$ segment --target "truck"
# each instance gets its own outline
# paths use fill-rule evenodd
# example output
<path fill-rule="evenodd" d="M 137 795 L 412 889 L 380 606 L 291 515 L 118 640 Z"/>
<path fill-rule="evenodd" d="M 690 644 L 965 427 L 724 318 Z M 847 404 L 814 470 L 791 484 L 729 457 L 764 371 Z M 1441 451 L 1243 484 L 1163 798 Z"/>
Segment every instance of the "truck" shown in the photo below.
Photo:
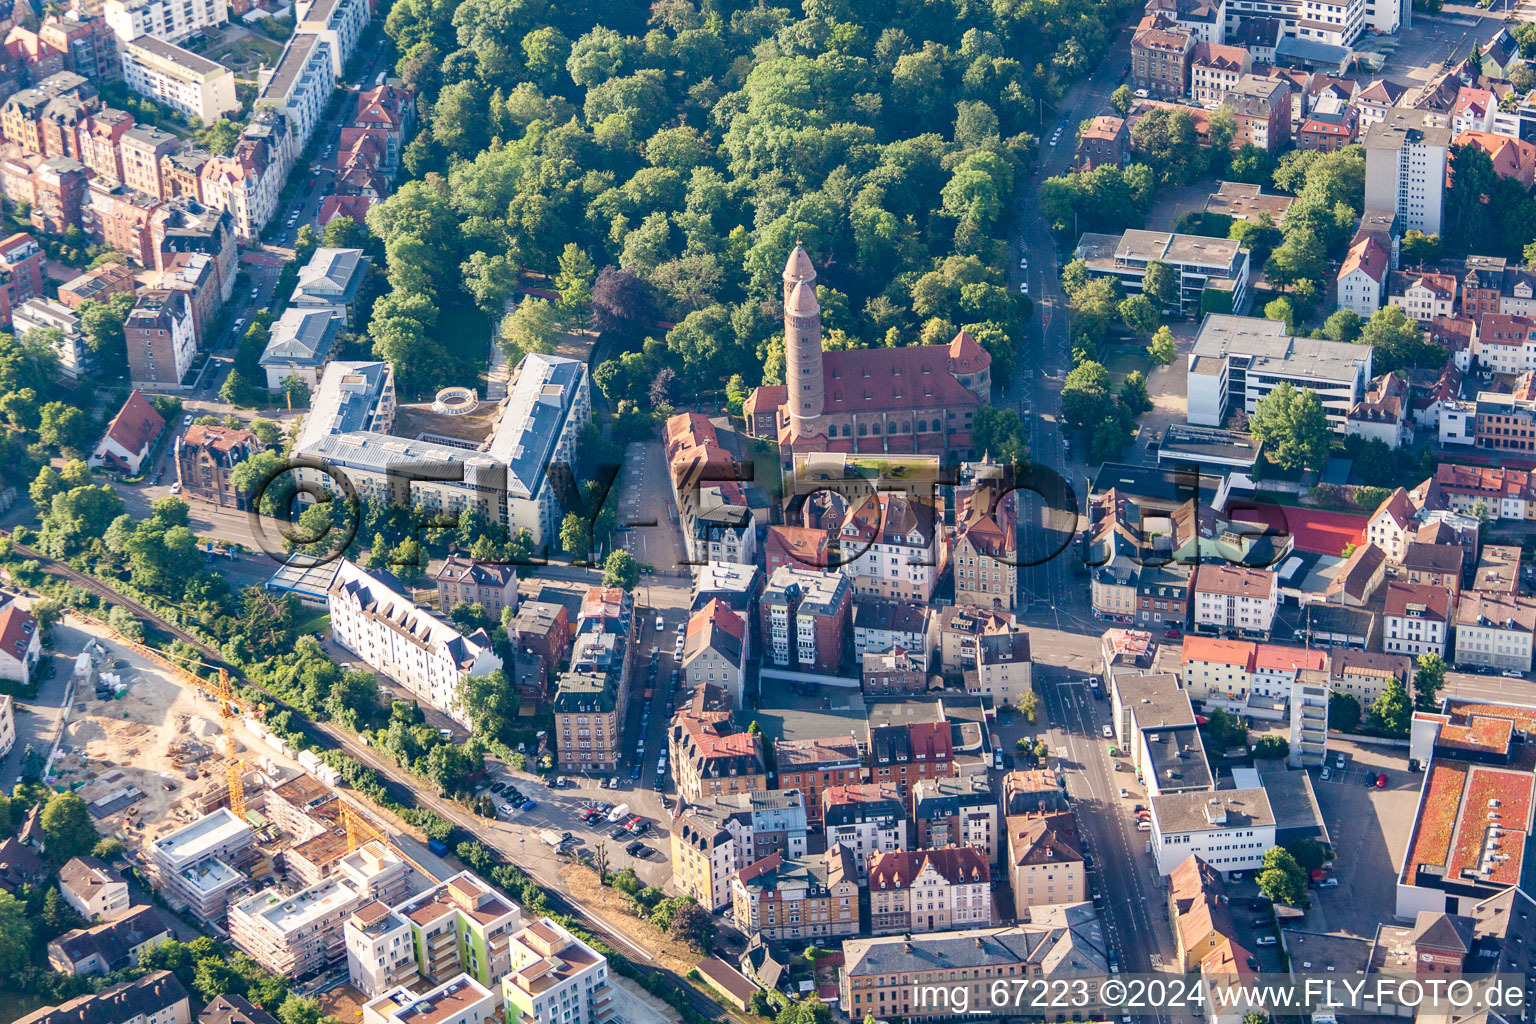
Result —
<path fill-rule="evenodd" d="M 427 843 L 428 849 L 434 854 L 438 856 L 445 856 L 448 852 L 448 847 L 442 840 L 434 839 L 429 839 Z"/>
<path fill-rule="evenodd" d="M 554 849 L 558 850 L 564 844 L 564 838 L 561 833 L 554 830 L 546 828 L 539 831 L 539 837 L 542 842 Z"/>

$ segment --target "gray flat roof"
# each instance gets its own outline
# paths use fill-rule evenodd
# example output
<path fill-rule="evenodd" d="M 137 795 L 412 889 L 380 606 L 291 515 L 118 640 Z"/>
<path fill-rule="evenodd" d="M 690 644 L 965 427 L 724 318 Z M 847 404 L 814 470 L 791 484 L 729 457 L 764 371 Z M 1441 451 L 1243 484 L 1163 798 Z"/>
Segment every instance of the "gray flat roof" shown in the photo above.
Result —
<path fill-rule="evenodd" d="M 1325 821 L 1318 806 L 1308 771 L 1289 771 L 1263 774 L 1261 783 L 1269 799 L 1277 828 L 1284 830 L 1315 830 L 1321 833 L 1319 841 L 1326 843 L 1330 842 Z"/>
<path fill-rule="evenodd" d="M 1186 833 L 1266 826 L 1273 826 L 1276 822 L 1264 789 L 1202 791 L 1162 794 L 1151 799 L 1152 812 L 1162 833 Z M 1211 817 L 1217 817 L 1218 821 L 1212 823 Z"/>
<path fill-rule="evenodd" d="M 1169 672 L 1126 677 L 1118 675 L 1113 683 L 1119 691 L 1122 705 L 1132 712 L 1137 727 L 1143 730 L 1166 728 L 1193 727 L 1196 723 L 1188 692 L 1178 687 L 1178 677 Z"/>
<path fill-rule="evenodd" d="M 1451 139 L 1451 129 L 1430 122 L 1444 115 L 1428 110 L 1403 107 L 1393 107 L 1388 110 L 1385 119 L 1372 125 L 1367 134 L 1365 141 L 1367 149 L 1400 149 L 1406 145 L 1449 146 Z"/>
<path fill-rule="evenodd" d="M 507 491 L 521 497 L 530 497 L 538 492 L 560 434 L 586 373 L 585 364 L 569 358 L 529 353 L 522 360 L 502 418 L 498 424 L 488 450 L 492 458 L 508 466 Z"/>
<path fill-rule="evenodd" d="M 309 32 L 295 32 L 284 47 L 271 78 L 261 94 L 264 99 L 272 96 L 285 97 L 302 74 L 311 57 L 312 51 L 323 41 L 317 34 Z"/>
<path fill-rule="evenodd" d="M 1253 369 L 1266 370 L 1289 376 L 1329 381 L 1355 377 L 1357 364 L 1368 361 L 1373 353 L 1370 346 L 1290 336 L 1282 322 L 1263 318 L 1210 313 L 1202 323 L 1190 354 L 1198 358 L 1224 359 L 1236 356 L 1250 358 Z"/>
<path fill-rule="evenodd" d="M 186 71 L 189 75 L 202 79 L 221 73 L 230 73 L 224 66 L 190 51 L 151 35 L 142 35 L 131 41 L 128 46 L 143 50 L 159 59 Z"/>

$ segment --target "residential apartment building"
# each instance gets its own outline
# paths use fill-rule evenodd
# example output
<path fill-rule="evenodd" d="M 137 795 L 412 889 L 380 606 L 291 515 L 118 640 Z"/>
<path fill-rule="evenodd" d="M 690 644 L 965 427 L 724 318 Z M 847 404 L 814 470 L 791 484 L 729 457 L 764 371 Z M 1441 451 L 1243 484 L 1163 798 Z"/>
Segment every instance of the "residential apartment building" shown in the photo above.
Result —
<path fill-rule="evenodd" d="M 1536 518 L 1536 483 L 1530 471 L 1508 467 L 1470 466 L 1442 462 L 1437 465 L 1433 485 L 1449 506 L 1458 512 L 1473 513 L 1481 506 L 1488 517 L 1495 521 L 1512 519 L 1517 520 Z"/>
<path fill-rule="evenodd" d="M 840 845 L 852 853 L 859 880 L 867 880 L 869 859 L 879 853 L 910 849 L 914 843 L 908 814 L 901 792 L 894 782 L 829 786 L 822 794 L 822 818 L 828 850 Z"/>
<path fill-rule="evenodd" d="M 677 713 L 669 727 L 668 751 L 679 800 L 697 801 L 768 788 L 761 739 L 756 735 L 737 728 L 732 720 L 730 699 L 721 688 L 704 685 L 696 691 L 691 702 Z"/>
<path fill-rule="evenodd" d="M 79 976 L 102 975 L 138 966 L 142 953 L 172 938 L 173 934 L 158 910 L 150 906 L 140 906 L 104 923 L 84 928 L 70 930 L 47 944 L 49 966 L 59 973 Z"/>
<path fill-rule="evenodd" d="M 409 690 L 414 696 L 468 728 L 471 716 L 459 705 L 459 686 L 465 678 L 485 675 L 502 667 L 501 659 L 492 651 L 489 638 L 482 629 L 470 636 L 463 635 L 457 628 L 420 608 L 395 586 L 393 579 L 372 575 L 347 559 L 342 561 L 328 594 L 328 608 L 334 641 Z"/>
<path fill-rule="evenodd" d="M 1480 392 L 1473 408 L 1474 417 L 1473 438 L 1478 448 L 1506 451 L 1523 452 L 1536 451 L 1536 393 L 1518 388 L 1515 394 Z"/>
<path fill-rule="evenodd" d="M 870 653 L 863 655 L 861 662 L 861 691 L 867 695 L 886 695 L 902 693 L 923 693 L 927 691 L 928 681 L 925 660 L 917 658 L 898 647 L 882 654 Z"/>
<path fill-rule="evenodd" d="M 576 637 L 572 644 L 569 670 L 560 677 L 554 703 L 555 727 L 560 763 L 569 770 L 609 772 L 617 769 L 621 755 L 623 721 L 634 663 L 638 655 L 631 642 L 635 629 L 634 596 L 617 588 L 589 587 L 578 617 Z"/>
<path fill-rule="evenodd" d="M 260 89 L 255 106 L 270 108 L 285 115 L 295 136 L 296 148 L 301 151 L 307 146 L 331 97 L 336 77 L 336 59 L 332 53 L 332 43 L 324 36 L 317 33 L 296 31 L 286 42 L 275 68 L 261 70 L 258 79 Z"/>
<path fill-rule="evenodd" d="M 1199 41 L 1195 46 L 1191 59 L 1190 97 L 1203 106 L 1222 103 L 1230 90 L 1235 87 L 1240 79 L 1252 71 L 1252 56 L 1246 47 Z"/>
<path fill-rule="evenodd" d="M 28 333 L 38 330 L 56 330 L 60 332 L 50 346 L 58 357 L 58 372 L 63 380 L 72 382 L 97 370 L 97 360 L 85 341 L 78 316 L 62 303 L 42 298 L 32 298 L 12 310 L 12 331 L 17 337 L 24 338 Z"/>
<path fill-rule="evenodd" d="M 1146 91 L 1151 96 L 1166 99 L 1174 99 L 1187 95 L 1189 90 L 1190 72 L 1195 41 L 1189 33 L 1159 27 L 1139 30 L 1133 37 L 1131 68 L 1135 87 Z"/>
<path fill-rule="evenodd" d="M 481 605 L 492 622 L 501 622 L 503 609 L 517 610 L 517 574 L 514 566 L 480 562 L 458 553 L 451 553 L 434 576 L 439 611 L 447 613 L 459 604 Z"/>
<path fill-rule="evenodd" d="M 159 288 L 143 290 L 123 325 L 131 379 L 135 385 L 179 385 L 191 369 L 196 350 L 195 328 L 193 310 L 184 292 Z"/>
<path fill-rule="evenodd" d="M 1255 870 L 1261 865 L 1266 851 L 1276 845 L 1276 821 L 1266 792 L 1260 788 L 1199 792 L 1168 793 L 1156 796 L 1150 801 L 1152 850 L 1160 874 L 1168 875 L 1193 853 L 1221 872 Z"/>
<path fill-rule="evenodd" d="M 330 311 L 340 316 L 344 327 L 353 329 L 352 317 L 372 268 L 373 260 L 360 249 L 321 247 L 316 250 L 306 265 L 300 270 L 291 301 L 295 307 Z"/>
<path fill-rule="evenodd" d="M 756 935 L 769 942 L 797 942 L 808 939 L 850 937 L 859 934 L 859 887 L 852 854 L 844 847 L 834 844 L 825 854 L 788 859 L 777 852 L 744 867 L 731 878 L 732 914 L 736 926 L 749 936 Z"/>
<path fill-rule="evenodd" d="M 912 723 L 904 725 L 888 725 L 871 728 L 869 734 L 869 779 L 876 783 L 894 782 L 898 792 L 910 810 L 912 788 L 919 780 L 949 777 L 955 774 L 953 741 L 948 721 L 934 723 Z"/>
<path fill-rule="evenodd" d="M 713 600 L 692 615 L 687 623 L 683 653 L 680 663 L 689 688 L 705 684 L 715 685 L 725 690 L 734 706 L 743 706 L 747 658 L 746 621 L 722 601 Z"/>
<path fill-rule="evenodd" d="M 993 607 L 1011 611 L 1015 608 L 1017 595 L 1017 513 L 1015 492 L 1004 490 L 1001 485 L 984 484 L 967 490 L 959 500 L 953 549 L 953 560 L 956 603 Z"/>
<path fill-rule="evenodd" d="M 1245 74 L 1229 89 L 1222 101 L 1224 108 L 1229 110 L 1237 126 L 1232 142 L 1233 146 L 1251 144 L 1272 154 L 1279 152 L 1290 142 L 1293 98 L 1290 81 Z"/>
<path fill-rule="evenodd" d="M 30 300 L 43 296 L 43 250 L 32 236 L 24 233 L 15 233 L 0 242 L 0 325 L 11 327 L 15 308 Z"/>
<path fill-rule="evenodd" d="M 1178 283 L 1178 295 L 1168 311 L 1187 317 L 1199 314 L 1203 292 L 1209 289 L 1230 293 L 1233 308 L 1239 308 L 1246 294 L 1249 283 L 1249 253 L 1232 240 L 1132 229 L 1121 235 L 1084 233 L 1075 253 L 1085 261 L 1089 275 L 1095 278 L 1107 277 L 1117 279 L 1127 294 L 1139 294 L 1148 264 L 1155 261 L 1169 265 Z"/>
<path fill-rule="evenodd" d="M 1014 615 L 972 605 L 955 605 L 938 612 L 937 645 L 941 672 L 960 673 L 975 666 L 977 647 L 980 638 L 985 635 L 1011 632 L 1017 628 Z"/>
<path fill-rule="evenodd" d="M 407 925 L 418 977 L 428 984 L 440 984 L 465 974 L 489 989 L 495 989 L 515 967 L 511 939 L 523 924 L 522 910 L 470 872 L 461 872 L 394 906 L 391 914 Z M 350 948 L 355 939 L 349 922 L 347 942 Z"/>
<path fill-rule="evenodd" d="M 937 616 L 928 605 L 866 597 L 854 599 L 852 613 L 854 655 L 859 660 L 872 653 L 879 654 L 901 649 L 913 655 L 925 668 L 933 645 L 929 628 Z"/>
<path fill-rule="evenodd" d="M 1030 924 L 925 935 L 919 944 L 898 936 L 847 940 L 843 945 L 845 964 L 839 979 L 839 1009 L 848 1017 L 923 1021 L 953 1018 L 953 1008 L 927 1005 L 917 999 L 920 985 L 935 984 L 950 992 L 950 998 L 972 1007 L 985 1006 L 992 988 L 1000 979 L 1008 988 L 1027 979 L 1061 980 L 1100 977 L 1109 974 L 1108 947 L 1101 924 L 1090 904 L 1040 908 Z M 1074 1008 L 1074 1014 L 1086 1017 L 1104 1012 L 1091 1006 Z"/>
<path fill-rule="evenodd" d="M 76 857 L 68 861 L 59 871 L 58 886 L 61 897 L 87 921 L 112 919 L 128 910 L 131 901 L 127 884 L 118 871 L 96 857 Z"/>
<path fill-rule="evenodd" d="M 1072 814 L 1061 812 L 1037 812 L 1028 814 L 1008 815 L 1004 823 L 1007 833 L 1005 856 L 1016 916 L 1023 920 L 1032 919 L 1032 908 L 1081 903 L 1089 896 L 1083 851 L 1084 845 Z"/>
<path fill-rule="evenodd" d="M 1272 627 L 1278 596 L 1278 577 L 1273 573 L 1263 569 L 1207 563 L 1196 568 L 1193 585 L 1194 623 L 1197 629 L 1236 630 L 1246 633 L 1268 633 Z"/>
<path fill-rule="evenodd" d="M 121 45 L 147 35 L 174 43 L 206 28 L 215 28 L 228 22 L 228 7 L 214 0 L 106 0 L 101 15 Z"/>
<path fill-rule="evenodd" d="M 1329 677 L 1330 689 L 1355 697 L 1366 710 L 1372 705 L 1389 682 L 1395 679 L 1407 689 L 1410 684 L 1414 670 L 1414 660 L 1405 655 L 1360 651 L 1344 648 L 1333 651 L 1330 656 Z"/>
<path fill-rule="evenodd" d="M 343 78 L 346 66 L 356 51 L 359 40 L 371 20 L 372 5 L 365 0 L 308 0 L 297 5 L 295 31 L 316 34 L 329 45 L 334 74 L 338 80 Z"/>
<path fill-rule="evenodd" d="M 765 663 L 815 672 L 836 672 L 842 666 L 852 607 L 853 581 L 847 574 L 781 566 L 769 576 L 759 601 Z"/>
<path fill-rule="evenodd" d="M 1350 310 L 1367 320 L 1383 305 L 1391 258 L 1390 252 L 1373 236 L 1367 235 L 1353 241 L 1337 276 L 1337 302 L 1340 308 Z"/>
<path fill-rule="evenodd" d="M 178 481 L 185 496 L 209 502 L 221 508 L 245 509 L 247 496 L 238 492 L 232 482 L 232 472 L 239 463 L 266 448 L 250 430 L 194 423 L 176 442 L 174 455 Z"/>
<path fill-rule="evenodd" d="M 1482 366 L 1496 373 L 1516 374 L 1536 370 L 1536 320 L 1529 316 L 1498 313 L 1487 313 L 1480 318 L 1472 340 L 1472 353 Z"/>
<path fill-rule="evenodd" d="M 835 787 L 861 784 L 864 777 L 861 747 L 855 735 L 844 738 L 815 738 L 782 740 L 773 746 L 779 789 L 798 789 L 803 793 L 807 822 L 814 827 L 821 827 L 823 820 L 822 793 Z"/>
<path fill-rule="evenodd" d="M 976 667 L 964 673 L 965 692 L 987 696 L 995 706 L 1018 706 L 1032 687 L 1032 666 L 1029 634 L 1020 629 L 1008 632 L 988 634 L 977 639 Z"/>
<path fill-rule="evenodd" d="M 185 144 L 177 136 L 149 125 L 137 125 L 123 132 L 119 146 L 123 170 L 123 183 L 133 190 L 154 199 L 163 199 L 167 197 L 163 184 L 162 166 L 165 158 L 181 150 Z M 137 246 L 130 254 L 139 251 Z M 146 265 L 152 265 L 152 261 L 146 261 Z"/>
<path fill-rule="evenodd" d="M 547 916 L 531 922 L 513 935 L 510 943 L 513 971 L 502 980 L 501 991 L 506 1020 L 528 1024 L 559 1021 L 563 1024 L 604 1024 L 615 1016 L 615 993 L 609 982 L 609 961 L 555 920 Z"/>
<path fill-rule="evenodd" d="M 137 289 L 131 269 L 119 263 L 106 263 L 59 286 L 59 303 L 70 309 L 74 309 L 87 299 L 105 303 L 112 294 L 122 293 L 131 294 Z"/>
<path fill-rule="evenodd" d="M 163 970 L 151 972 L 133 981 L 119 983 L 94 994 L 80 996 L 57 1006 L 45 1006 L 19 1018 L 14 1024 L 183 1024 L 194 1024 L 188 993 L 173 973 Z"/>
<path fill-rule="evenodd" d="M 1382 644 L 1385 652 L 1416 657 L 1429 653 L 1444 656 L 1454 601 L 1452 592 L 1445 587 L 1426 584 L 1389 582 L 1383 618 L 1384 630 Z"/>
<path fill-rule="evenodd" d="M 920 780 L 913 788 L 913 803 L 914 848 L 935 849 L 953 846 L 970 847 L 981 851 L 989 864 L 997 864 L 1002 845 L 998 802 L 985 776 Z"/>
<path fill-rule="evenodd" d="M 713 912 L 732 904 L 732 878 L 748 861 L 745 844 L 738 844 L 735 833 L 727 827 L 728 815 L 712 802 L 705 805 L 682 805 L 672 821 L 670 847 L 674 885 L 683 893 L 696 899 L 700 905 Z"/>
<path fill-rule="evenodd" d="M 940 849 L 922 849 L 875 854 L 870 860 L 868 886 L 870 897 L 872 934 L 914 934 L 991 926 L 993 922 L 990 866 L 983 852 L 966 846 Z"/>
<path fill-rule="evenodd" d="M 1451 316 L 1456 309 L 1457 281 L 1454 275 L 1423 272 L 1394 271 L 1389 274 L 1387 304 L 1402 308 L 1408 316 L 1425 325 L 1436 318 Z"/>
<path fill-rule="evenodd" d="M 1428 234 L 1438 234 L 1442 228 L 1442 206 L 1451 136 L 1449 127 L 1437 125 L 1430 111 L 1398 107 L 1390 110 L 1382 122 L 1372 125 L 1365 135 L 1366 165 L 1365 207 L 1392 209 L 1398 214 L 1403 230 L 1415 229 Z"/>
<path fill-rule="evenodd" d="M 1283 322 L 1260 318 L 1210 314 L 1203 321 L 1188 359 L 1188 423 L 1219 427 L 1230 410 L 1241 409 L 1251 418 L 1261 398 L 1283 381 L 1316 392 L 1335 431 L 1342 433 L 1349 410 L 1359 402 L 1371 377 L 1372 349 L 1364 345 L 1288 336 Z"/>
<path fill-rule="evenodd" d="M 417 966 L 414 934 L 408 922 L 382 901 L 375 900 L 356 909 L 342 927 L 350 982 L 365 998 L 372 999 L 398 988 L 417 982 L 420 976 Z"/>
<path fill-rule="evenodd" d="M 503 1001 L 496 993 L 468 975 L 460 975 L 422 993 L 402 986 L 364 1004 L 360 1012 L 362 1024 L 460 1024 L 489 1024 L 503 1017 Z"/>
<path fill-rule="evenodd" d="M 239 111 L 241 106 L 236 98 L 233 72 L 222 65 L 152 35 L 144 35 L 120 45 L 123 79 L 132 91 L 210 125 L 226 114 Z"/>
<path fill-rule="evenodd" d="M 1529 674 L 1532 669 L 1532 642 L 1536 627 L 1536 599 L 1511 595 L 1472 591 L 1464 594 L 1456 609 L 1455 663 L 1460 667 L 1476 666 Z"/>
<path fill-rule="evenodd" d="M 946 547 L 941 541 L 943 507 L 936 499 L 919 497 L 899 491 L 880 490 L 851 505 L 840 529 L 839 545 L 844 561 L 840 571 L 849 579 L 856 594 L 924 604 L 930 600 L 943 567 Z"/>
<path fill-rule="evenodd" d="M 254 830 L 227 808 L 220 808 L 153 841 L 145 865 L 147 875 L 158 891 L 174 907 L 183 906 L 204 923 L 222 923 L 229 900 L 247 883 L 242 871 L 254 862 L 256 855 Z"/>

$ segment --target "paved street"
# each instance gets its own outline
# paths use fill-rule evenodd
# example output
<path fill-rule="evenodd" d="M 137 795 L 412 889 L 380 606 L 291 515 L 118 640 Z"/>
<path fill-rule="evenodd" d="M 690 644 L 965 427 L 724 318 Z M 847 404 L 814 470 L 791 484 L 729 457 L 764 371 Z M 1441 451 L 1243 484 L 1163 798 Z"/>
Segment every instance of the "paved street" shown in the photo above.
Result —
<path fill-rule="evenodd" d="M 58 734 L 74 660 L 89 639 L 88 635 L 76 629 L 65 619 L 54 626 L 52 650 L 43 649 L 39 669 L 46 672 L 45 666 L 52 662 L 55 673 L 50 677 L 45 675 L 34 698 L 14 698 L 15 743 L 0 763 L 0 780 L 7 791 L 18 781 L 25 752 L 30 747 L 41 756 L 45 755 Z M 20 607 L 31 607 L 32 599 L 23 594 L 15 599 Z"/>

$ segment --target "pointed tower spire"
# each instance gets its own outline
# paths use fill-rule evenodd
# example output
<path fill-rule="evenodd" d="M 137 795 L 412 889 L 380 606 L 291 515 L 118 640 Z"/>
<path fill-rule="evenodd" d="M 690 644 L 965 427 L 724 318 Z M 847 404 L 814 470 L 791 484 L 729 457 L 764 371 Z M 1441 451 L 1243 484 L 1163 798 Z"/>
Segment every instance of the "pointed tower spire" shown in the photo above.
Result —
<path fill-rule="evenodd" d="M 815 290 L 816 272 L 803 248 L 798 243 L 787 261 L 783 276 L 784 288 L 786 402 L 795 437 L 805 437 L 817 434 L 816 420 L 821 416 L 824 406 L 824 385 L 820 312 Z"/>

